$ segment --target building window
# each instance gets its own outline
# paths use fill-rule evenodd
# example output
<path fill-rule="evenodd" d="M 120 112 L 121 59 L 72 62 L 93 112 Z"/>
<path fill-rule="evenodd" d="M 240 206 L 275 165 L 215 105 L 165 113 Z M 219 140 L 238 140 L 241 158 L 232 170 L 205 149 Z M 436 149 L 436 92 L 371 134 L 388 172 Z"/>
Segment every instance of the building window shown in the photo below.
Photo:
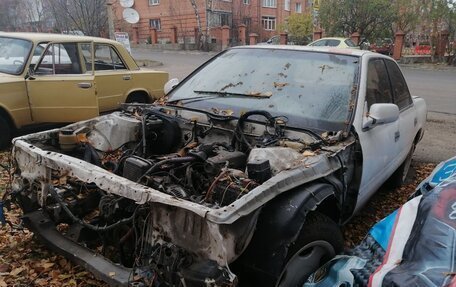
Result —
<path fill-rule="evenodd" d="M 267 16 L 263 16 L 262 19 L 262 25 L 265 30 L 275 30 L 276 28 L 276 18 L 274 17 Z"/>
<path fill-rule="evenodd" d="M 209 27 L 215 27 L 227 25 L 228 26 L 232 26 L 232 14 L 230 13 L 216 12 L 212 12 L 208 14 L 209 18 Z"/>
<path fill-rule="evenodd" d="M 160 19 L 151 19 L 149 20 L 150 26 L 151 28 L 155 28 L 157 31 L 161 31 L 161 24 Z"/>
<path fill-rule="evenodd" d="M 302 4 L 300 3 L 296 3 L 295 6 L 296 13 L 302 13 Z"/>
<path fill-rule="evenodd" d="M 249 17 L 245 17 L 243 20 L 243 24 L 244 24 L 248 27 L 250 27 L 252 23 L 252 19 Z"/>
<path fill-rule="evenodd" d="M 277 3 L 276 0 L 263 0 L 263 7 L 277 8 L 275 7 L 277 7 Z"/>
<path fill-rule="evenodd" d="M 156 5 L 160 4 L 160 0 L 149 0 L 149 6 Z"/>
<path fill-rule="evenodd" d="M 243 4 L 248 5 L 250 4 L 250 0 L 243 0 Z"/>
<path fill-rule="evenodd" d="M 290 11 L 291 1 L 292 0 L 285 0 L 284 5 L 284 10 L 289 11 Z"/>

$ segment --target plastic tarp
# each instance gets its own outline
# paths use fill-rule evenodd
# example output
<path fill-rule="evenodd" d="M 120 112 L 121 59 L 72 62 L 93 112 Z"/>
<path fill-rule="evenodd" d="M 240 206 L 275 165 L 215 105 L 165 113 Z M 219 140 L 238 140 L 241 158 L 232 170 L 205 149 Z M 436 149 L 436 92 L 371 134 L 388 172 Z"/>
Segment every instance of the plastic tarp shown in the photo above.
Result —
<path fill-rule="evenodd" d="M 343 256 L 338 256 L 323 266 L 310 277 L 304 286 L 313 287 L 340 286 L 399 286 L 456 286 L 456 156 L 438 165 L 429 177 L 420 184 L 414 197 L 397 210 L 373 226 L 363 241 Z"/>

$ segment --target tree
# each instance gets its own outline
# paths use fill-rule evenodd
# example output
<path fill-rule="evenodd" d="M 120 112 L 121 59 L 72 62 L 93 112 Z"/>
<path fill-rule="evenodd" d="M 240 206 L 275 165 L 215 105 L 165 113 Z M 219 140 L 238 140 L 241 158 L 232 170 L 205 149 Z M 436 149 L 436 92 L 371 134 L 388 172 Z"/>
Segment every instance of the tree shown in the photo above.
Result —
<path fill-rule="evenodd" d="M 394 9 L 397 13 L 396 18 L 393 25 L 393 31 L 401 31 L 407 34 L 416 28 L 416 27 L 419 22 L 420 18 L 419 14 L 420 12 L 420 1 L 414 0 L 395 0 L 393 4 Z"/>
<path fill-rule="evenodd" d="M 326 0 L 321 2 L 319 13 L 320 23 L 329 35 L 348 35 L 356 32 L 360 33 L 362 37 L 369 38 L 377 36 L 391 31 L 391 28 L 397 14 L 391 7 L 391 0 Z"/>
<path fill-rule="evenodd" d="M 297 13 L 289 16 L 285 24 L 283 25 L 282 30 L 287 31 L 294 41 L 299 42 L 306 42 L 311 35 L 313 30 L 313 24 L 312 17 L 309 13 L 305 13 L 301 14 Z"/>
<path fill-rule="evenodd" d="M 103 32 L 107 30 L 107 17 L 106 0 L 73 0 L 69 1 L 65 0 L 47 0 L 49 6 L 56 21 L 58 30 L 63 31 L 80 30 L 86 35 L 97 36 L 101 36 Z"/>
<path fill-rule="evenodd" d="M 37 32 L 43 32 L 45 27 L 45 20 L 46 12 L 42 1 L 30 0 L 21 0 L 17 2 L 18 7 L 22 13 L 22 21 L 34 31 Z"/>
<path fill-rule="evenodd" d="M 18 2 L 15 0 L 1 0 L 0 3 L 0 30 L 15 30 L 20 27 L 21 23 L 20 22 L 20 16 Z"/>

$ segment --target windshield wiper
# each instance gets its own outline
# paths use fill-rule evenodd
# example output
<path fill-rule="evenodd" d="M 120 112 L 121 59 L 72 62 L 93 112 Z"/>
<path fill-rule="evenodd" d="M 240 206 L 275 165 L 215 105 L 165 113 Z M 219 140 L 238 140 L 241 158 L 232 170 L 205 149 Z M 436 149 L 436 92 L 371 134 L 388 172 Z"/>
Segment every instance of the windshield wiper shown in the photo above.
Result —
<path fill-rule="evenodd" d="M 222 97 L 229 96 L 238 96 L 245 97 L 264 98 L 270 98 L 272 95 L 272 93 L 263 93 L 259 92 L 251 93 L 236 93 L 225 91 L 209 91 L 195 90 L 194 93 L 199 94 L 217 95 Z"/>
<path fill-rule="evenodd" d="M 269 98 L 272 96 L 272 93 L 262 93 L 260 92 L 247 94 L 243 93 L 236 93 L 224 91 L 210 91 L 194 90 L 193 92 L 196 94 L 205 94 L 205 95 L 194 97 L 189 97 L 178 99 L 172 99 L 168 102 L 176 102 L 187 101 L 184 103 L 190 103 L 204 100 L 208 99 L 212 99 L 220 97 L 248 97 L 260 99 Z"/>

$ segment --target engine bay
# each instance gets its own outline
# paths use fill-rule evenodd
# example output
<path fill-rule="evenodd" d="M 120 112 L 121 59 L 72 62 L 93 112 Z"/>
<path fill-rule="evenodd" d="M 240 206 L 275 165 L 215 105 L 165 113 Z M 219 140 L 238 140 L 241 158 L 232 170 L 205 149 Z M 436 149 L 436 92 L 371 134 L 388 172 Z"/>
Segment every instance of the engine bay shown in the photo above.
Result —
<path fill-rule="evenodd" d="M 189 121 L 182 111 L 131 107 L 118 116 L 118 120 L 128 123 L 126 128 L 110 134 L 103 129 L 108 124 L 102 122 L 92 126 L 84 126 L 80 128 L 62 130 L 48 142 L 54 149 L 93 164 L 132 181 L 169 195 L 213 208 L 219 208 L 230 204 L 243 196 L 282 170 L 291 168 L 299 163 L 299 159 L 305 150 L 314 150 L 323 143 L 313 134 L 305 136 L 299 132 L 286 131 L 286 118 L 273 117 L 266 111 L 253 111 L 246 113 L 233 125 L 234 118 L 228 117 L 209 118 L 199 122 L 194 113 Z M 262 124 L 245 124 L 248 118 L 253 118 L 267 120 Z M 121 122 L 116 125 L 126 125 Z M 123 131 L 128 127 L 128 132 Z"/>
<path fill-rule="evenodd" d="M 249 111 L 236 118 L 224 113 L 206 113 L 173 107 L 148 105 L 128 105 L 122 111 L 54 130 L 24 137 L 19 140 L 15 153 L 21 172 L 14 197 L 30 221 L 43 217 L 39 222 L 50 220 L 62 235 L 124 267 L 132 269 L 134 280 L 128 275 L 128 282 L 133 281 L 148 285 L 166 282 L 166 286 L 178 286 L 185 276 L 187 286 L 198 286 L 208 278 L 215 280 L 215 286 L 235 286 L 236 277 L 227 266 L 244 252 L 253 234 L 261 204 L 278 194 L 322 174 L 329 174 L 340 168 L 338 160 L 329 160 L 327 155 L 339 150 L 340 146 L 330 144 L 341 137 L 341 133 L 318 135 L 311 131 L 288 128 L 286 117 L 274 117 L 264 111 Z M 289 174 L 280 176 L 283 170 Z"/>

